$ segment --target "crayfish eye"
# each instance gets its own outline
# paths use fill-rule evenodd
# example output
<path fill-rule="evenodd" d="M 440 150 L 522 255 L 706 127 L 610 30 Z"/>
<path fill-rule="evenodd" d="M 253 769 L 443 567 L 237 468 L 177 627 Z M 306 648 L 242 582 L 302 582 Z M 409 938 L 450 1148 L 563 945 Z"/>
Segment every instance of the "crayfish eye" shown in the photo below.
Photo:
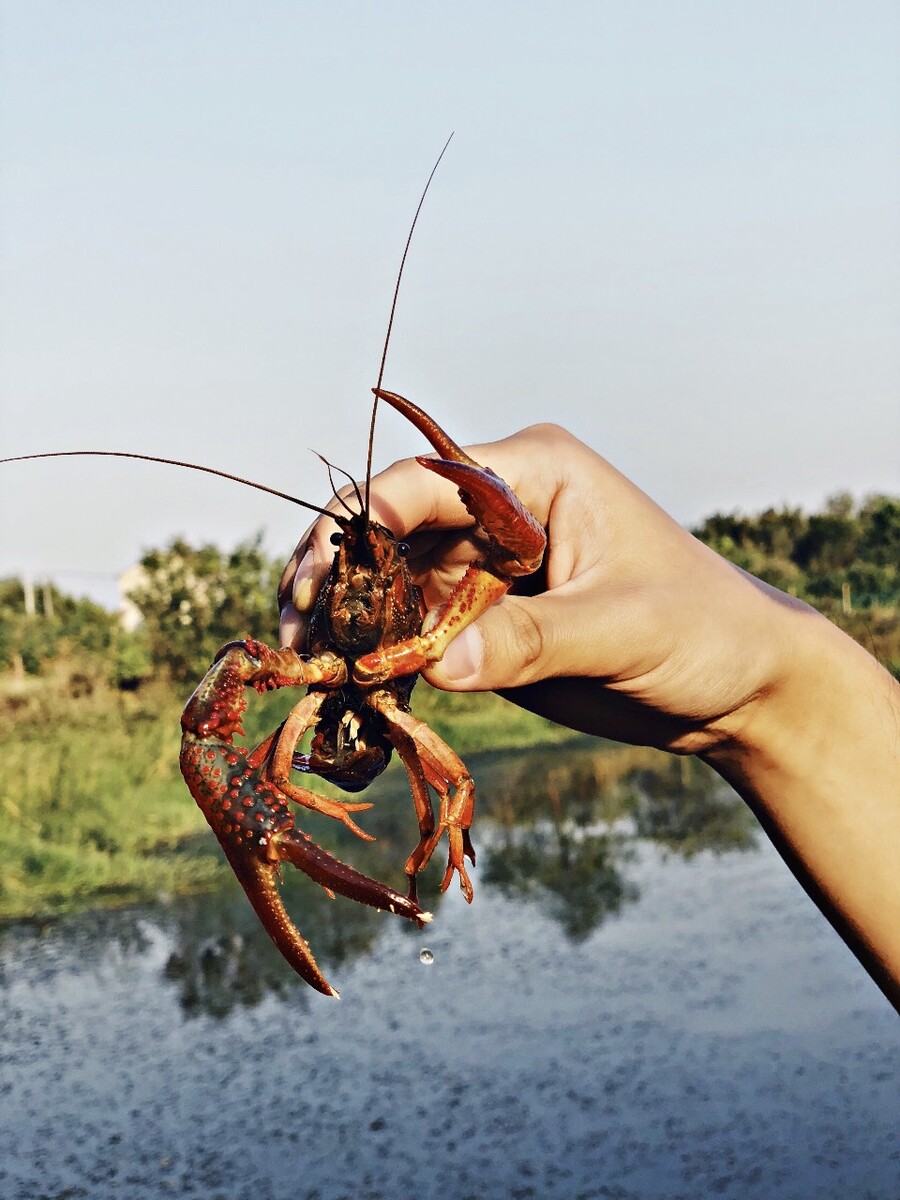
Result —
<path fill-rule="evenodd" d="M 396 544 L 396 550 L 398 555 L 402 558 L 404 558 L 408 556 L 410 552 L 410 546 L 406 543 L 401 541 Z"/>
<path fill-rule="evenodd" d="M 331 544 L 335 546 L 339 546 L 343 540 L 344 536 L 342 532 L 335 532 L 330 536 L 330 540 Z"/>

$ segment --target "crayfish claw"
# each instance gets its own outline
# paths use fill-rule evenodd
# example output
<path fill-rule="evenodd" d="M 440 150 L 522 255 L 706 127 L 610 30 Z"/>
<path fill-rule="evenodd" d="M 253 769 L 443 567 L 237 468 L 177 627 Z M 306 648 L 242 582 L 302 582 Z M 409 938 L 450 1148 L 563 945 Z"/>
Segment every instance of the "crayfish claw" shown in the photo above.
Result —
<path fill-rule="evenodd" d="M 283 861 L 289 861 L 326 890 L 340 894 L 354 901 L 416 921 L 423 919 L 423 913 L 417 903 L 381 882 L 363 874 L 338 859 L 294 827 L 275 834 L 269 845 L 269 854 Z"/>
<path fill-rule="evenodd" d="M 395 393 L 380 389 L 373 389 L 376 395 L 405 416 L 430 442 L 439 458 L 417 457 L 417 461 L 425 468 L 447 479 L 455 485 L 467 510 L 489 536 L 492 544 L 485 565 L 489 571 L 507 579 L 533 573 L 540 566 L 546 545 L 546 535 L 542 526 L 503 479 L 471 458 L 431 417 L 411 401 Z"/>
<path fill-rule="evenodd" d="M 294 924 L 286 910 L 277 886 L 281 862 L 290 862 L 319 884 L 333 900 L 338 892 L 351 899 L 414 920 L 419 927 L 431 920 L 431 914 L 420 909 L 417 903 L 378 881 L 362 874 L 333 856 L 294 827 L 272 834 L 265 848 L 266 858 L 256 853 L 248 846 L 238 846 L 220 839 L 229 862 L 268 935 L 291 967 L 311 986 L 323 994 L 337 998 L 339 994 L 325 979 L 308 944 Z"/>
<path fill-rule="evenodd" d="M 285 908 L 276 884 L 280 874 L 277 863 L 266 862 L 257 857 L 239 853 L 223 843 L 223 849 L 237 878 L 270 938 L 290 966 L 312 987 L 324 995 L 339 998 L 339 993 L 324 977 L 308 944 L 296 928 Z"/>

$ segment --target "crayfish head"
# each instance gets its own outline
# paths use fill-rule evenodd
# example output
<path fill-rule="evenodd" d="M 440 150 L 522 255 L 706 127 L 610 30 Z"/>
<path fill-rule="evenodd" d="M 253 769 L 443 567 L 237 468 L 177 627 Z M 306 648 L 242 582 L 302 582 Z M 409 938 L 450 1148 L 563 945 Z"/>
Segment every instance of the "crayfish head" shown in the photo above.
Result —
<path fill-rule="evenodd" d="M 340 575 L 344 578 L 363 572 L 372 573 L 380 577 L 391 576 L 402 569 L 406 550 L 405 544 L 397 540 L 391 530 L 375 521 L 367 520 L 363 512 L 348 518 L 337 518 L 342 532 L 333 536 L 339 547 L 336 563 Z"/>
<path fill-rule="evenodd" d="M 400 608 L 405 605 L 418 614 L 418 600 L 413 594 L 404 560 L 406 549 L 386 527 L 365 518 L 364 513 L 337 519 L 342 532 L 334 538 L 339 547 L 328 580 L 321 594 L 322 606 L 321 616 L 328 630 L 323 630 L 329 642 L 343 654 L 355 657 L 371 652 L 380 646 L 388 626 L 392 624 L 396 603 L 394 597 L 400 595 Z M 310 645 L 314 644 L 315 638 L 311 629 Z M 319 624 L 314 617 L 313 626 Z"/>

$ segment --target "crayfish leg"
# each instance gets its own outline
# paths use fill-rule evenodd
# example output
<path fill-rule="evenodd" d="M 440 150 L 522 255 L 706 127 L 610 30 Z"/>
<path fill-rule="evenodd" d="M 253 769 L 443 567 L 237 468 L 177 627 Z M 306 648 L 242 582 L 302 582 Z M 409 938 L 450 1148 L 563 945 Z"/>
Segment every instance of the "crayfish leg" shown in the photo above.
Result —
<path fill-rule="evenodd" d="M 287 797 L 295 802 L 340 822 L 363 841 L 374 841 L 374 837 L 358 826 L 348 814 L 370 810 L 374 805 L 369 802 L 348 803 L 332 800 L 294 784 L 290 778 L 295 747 L 302 736 L 314 724 L 326 696 L 325 692 L 312 691 L 295 706 L 282 724 L 253 754 L 258 754 L 264 750 L 267 761 L 265 777 Z"/>
<path fill-rule="evenodd" d="M 420 826 L 420 841 L 407 860 L 406 871 L 411 880 L 410 895 L 415 896 L 414 876 L 428 864 L 445 831 L 449 842 L 448 865 L 440 888 L 445 892 L 456 872 L 466 902 L 472 903 L 474 891 L 464 860 L 467 856 L 474 865 L 475 855 L 469 832 L 474 815 L 474 782 L 463 762 L 447 744 L 423 722 L 399 706 L 394 696 L 386 690 L 371 693 L 367 702 L 385 717 L 388 735 L 407 769 Z M 427 780 L 440 795 L 440 814 L 436 825 L 426 789 L 427 813 L 420 794 Z"/>
<path fill-rule="evenodd" d="M 499 577 L 483 567 L 473 564 L 468 567 L 463 577 L 456 585 L 439 619 L 424 633 L 372 652 L 357 659 L 353 669 L 354 682 L 365 686 L 421 671 L 425 667 L 440 660 L 452 640 L 509 590 L 510 581 Z"/>
<path fill-rule="evenodd" d="M 435 832 L 435 817 L 427 782 L 414 740 L 396 724 L 388 726 L 388 736 L 407 772 L 420 835 L 419 844 L 408 857 L 405 867 L 408 883 L 408 898 L 417 903 L 417 876 L 432 854 L 427 851 Z"/>

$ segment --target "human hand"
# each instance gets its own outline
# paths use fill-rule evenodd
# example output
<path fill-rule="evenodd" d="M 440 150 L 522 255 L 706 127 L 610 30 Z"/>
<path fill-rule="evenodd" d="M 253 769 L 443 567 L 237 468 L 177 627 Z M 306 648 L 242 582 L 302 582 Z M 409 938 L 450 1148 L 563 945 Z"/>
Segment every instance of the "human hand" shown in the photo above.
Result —
<path fill-rule="evenodd" d="M 684 752 L 701 751 L 730 736 L 751 710 L 755 698 L 775 684 L 790 640 L 790 613 L 810 610 L 734 568 L 695 539 L 601 457 L 560 427 L 542 424 L 492 444 L 468 449 L 470 455 L 502 476 L 548 531 L 548 549 L 540 577 L 523 582 L 538 587 L 535 596 L 512 591 L 453 640 L 442 660 L 422 672 L 431 684 L 446 691 L 495 690 L 517 703 L 574 728 L 627 741 L 653 744 Z M 479 532 L 452 485 L 409 459 L 396 463 L 371 480 L 371 514 L 410 544 L 408 564 L 430 610 L 443 606 L 468 563 L 480 553 Z M 280 590 L 282 642 L 301 649 L 311 605 L 333 558 L 333 523 L 321 517 L 303 536 L 285 571 Z"/>

